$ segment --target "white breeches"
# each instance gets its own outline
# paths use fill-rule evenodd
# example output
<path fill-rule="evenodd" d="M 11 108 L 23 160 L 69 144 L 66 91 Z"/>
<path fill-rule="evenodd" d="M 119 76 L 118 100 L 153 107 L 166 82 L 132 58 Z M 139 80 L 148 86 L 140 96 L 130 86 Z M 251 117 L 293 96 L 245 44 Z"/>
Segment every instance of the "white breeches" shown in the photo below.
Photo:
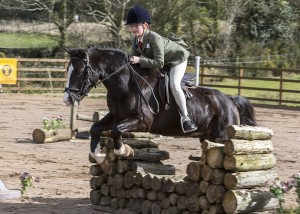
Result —
<path fill-rule="evenodd" d="M 183 91 L 181 87 L 181 81 L 186 70 L 187 66 L 187 60 L 180 64 L 170 69 L 170 87 L 173 95 L 178 106 L 183 114 L 183 115 L 180 116 L 187 116 L 188 114 L 186 104 L 186 99 Z"/>

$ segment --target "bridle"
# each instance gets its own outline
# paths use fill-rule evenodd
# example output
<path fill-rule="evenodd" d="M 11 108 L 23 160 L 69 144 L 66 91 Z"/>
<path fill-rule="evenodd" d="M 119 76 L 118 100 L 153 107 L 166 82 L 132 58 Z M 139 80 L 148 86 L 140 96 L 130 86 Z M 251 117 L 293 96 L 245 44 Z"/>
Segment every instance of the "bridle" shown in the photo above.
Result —
<path fill-rule="evenodd" d="M 86 53 L 87 58 L 83 59 L 78 57 L 69 57 L 72 59 L 77 59 L 84 62 L 85 64 L 84 70 L 85 74 L 84 73 L 83 81 L 84 81 L 80 89 L 76 88 L 72 88 L 66 87 L 65 88 L 64 92 L 68 93 L 70 97 L 78 102 L 80 102 L 88 93 L 92 87 L 95 87 L 100 84 L 107 80 L 112 76 L 115 75 L 127 66 L 129 69 L 134 75 L 134 82 L 139 90 L 140 93 L 143 99 L 147 105 L 150 111 L 154 114 L 158 114 L 159 112 L 159 103 L 150 84 L 141 76 L 137 73 L 131 65 L 131 63 L 128 56 L 127 58 L 127 62 L 118 68 L 110 74 L 105 77 L 101 80 L 98 79 L 98 76 L 96 79 L 97 74 L 91 66 L 89 58 L 88 53 Z M 142 92 L 142 91 L 136 79 L 136 76 L 142 79 L 147 85 L 150 89 L 153 96 L 156 102 L 157 107 L 157 111 L 153 110 L 149 103 Z M 90 86 L 85 89 L 85 87 L 90 81 Z M 100 69 L 103 70 L 103 68 Z M 97 81 L 94 80 L 97 79 Z"/>

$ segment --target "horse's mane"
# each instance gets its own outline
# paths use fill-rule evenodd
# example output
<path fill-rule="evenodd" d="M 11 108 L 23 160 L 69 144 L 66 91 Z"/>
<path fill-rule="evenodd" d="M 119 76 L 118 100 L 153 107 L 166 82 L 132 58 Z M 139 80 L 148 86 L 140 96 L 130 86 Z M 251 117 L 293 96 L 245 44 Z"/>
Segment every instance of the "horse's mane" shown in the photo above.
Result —
<path fill-rule="evenodd" d="M 89 45 L 87 49 L 87 51 L 94 51 L 92 50 L 101 51 L 109 51 L 107 52 L 111 51 L 117 54 L 120 54 L 121 56 L 128 57 L 128 53 L 125 52 L 119 49 L 114 48 L 103 45 Z"/>

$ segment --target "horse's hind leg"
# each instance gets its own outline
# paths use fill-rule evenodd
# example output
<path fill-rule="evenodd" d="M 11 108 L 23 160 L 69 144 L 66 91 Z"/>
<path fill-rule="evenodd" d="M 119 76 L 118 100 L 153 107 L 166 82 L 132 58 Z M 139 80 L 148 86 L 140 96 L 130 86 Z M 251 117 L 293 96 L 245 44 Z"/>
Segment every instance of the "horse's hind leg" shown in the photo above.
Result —
<path fill-rule="evenodd" d="M 100 135 L 101 131 L 108 130 L 110 129 L 112 125 L 114 120 L 111 114 L 109 113 L 99 121 L 94 123 L 92 126 L 90 130 L 91 137 L 90 148 L 90 152 L 91 150 L 90 156 L 95 159 L 97 163 L 101 163 L 103 162 L 106 155 L 105 154 L 101 154 L 101 147 L 104 146 L 99 144 L 100 139 Z"/>
<path fill-rule="evenodd" d="M 134 153 L 133 149 L 129 146 L 122 143 L 122 139 L 121 139 L 123 131 L 124 132 L 132 132 L 137 131 L 142 132 L 147 131 L 145 123 L 141 122 L 138 118 L 132 117 L 134 118 L 128 118 L 121 122 L 113 126 L 111 130 L 111 135 L 113 139 L 114 145 L 115 150 L 114 151 L 116 155 L 126 156 L 133 155 L 134 155 Z"/>

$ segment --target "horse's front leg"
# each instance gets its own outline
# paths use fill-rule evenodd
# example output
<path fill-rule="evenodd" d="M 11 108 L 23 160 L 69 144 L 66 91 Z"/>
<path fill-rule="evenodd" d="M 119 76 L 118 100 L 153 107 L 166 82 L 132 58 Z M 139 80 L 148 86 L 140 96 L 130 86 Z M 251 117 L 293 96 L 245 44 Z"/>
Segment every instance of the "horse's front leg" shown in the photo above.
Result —
<path fill-rule="evenodd" d="M 134 155 L 134 153 L 133 149 L 129 146 L 122 143 L 122 133 L 127 132 L 135 132 L 133 131 L 139 132 L 143 132 L 147 131 L 147 127 L 145 123 L 141 121 L 138 117 L 131 117 L 124 120 L 117 124 L 113 125 L 111 131 L 111 135 L 113 139 L 114 145 L 114 152 L 116 155 L 125 156 Z"/>
<path fill-rule="evenodd" d="M 101 151 L 102 144 L 101 146 L 99 142 L 100 140 L 100 133 L 103 131 L 110 130 L 114 122 L 114 118 L 111 113 L 108 113 L 108 114 L 98 121 L 93 124 L 90 130 L 91 137 L 90 148 L 90 156 L 94 159 L 95 159 L 97 163 L 101 163 L 104 161 L 106 154 L 102 154 Z"/>

